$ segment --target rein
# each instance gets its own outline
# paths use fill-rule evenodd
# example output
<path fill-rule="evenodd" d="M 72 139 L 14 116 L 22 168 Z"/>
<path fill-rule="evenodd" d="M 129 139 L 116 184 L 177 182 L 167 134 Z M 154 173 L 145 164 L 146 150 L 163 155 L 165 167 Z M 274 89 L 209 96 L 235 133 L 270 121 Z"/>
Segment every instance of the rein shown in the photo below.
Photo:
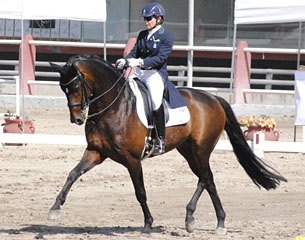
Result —
<path fill-rule="evenodd" d="M 125 87 L 127 82 L 125 81 L 122 87 L 117 95 L 110 104 L 103 109 L 95 113 L 91 114 L 87 116 L 87 119 L 89 119 L 100 114 L 104 112 L 112 106 L 116 101 L 122 92 L 124 88 Z M 94 102 L 105 95 L 109 92 L 110 92 L 123 76 L 123 73 L 117 80 L 111 88 L 110 88 L 106 91 L 100 95 L 96 97 L 89 102 L 88 106 L 93 102 Z"/>
<path fill-rule="evenodd" d="M 100 95 L 96 97 L 90 101 L 89 102 L 88 106 L 93 102 L 94 102 L 102 97 L 111 91 L 118 83 L 122 78 L 125 74 L 127 77 L 126 77 L 127 79 L 130 75 L 132 70 L 133 69 L 129 68 L 129 72 L 126 74 L 126 72 L 123 72 L 113 85 L 110 88 Z M 108 106 L 98 112 L 88 115 L 87 118 L 88 119 L 98 115 L 104 112 L 112 106 L 116 101 L 122 92 L 124 88 L 126 85 L 127 81 L 125 81 L 117 96 L 114 99 Z"/>

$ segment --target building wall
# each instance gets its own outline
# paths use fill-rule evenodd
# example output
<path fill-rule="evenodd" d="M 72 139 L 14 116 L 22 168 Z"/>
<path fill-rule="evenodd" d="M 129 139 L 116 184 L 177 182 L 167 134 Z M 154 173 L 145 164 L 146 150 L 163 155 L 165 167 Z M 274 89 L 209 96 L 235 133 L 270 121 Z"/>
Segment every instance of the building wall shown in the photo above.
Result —
<path fill-rule="evenodd" d="M 194 40 L 194 44 L 200 46 L 232 46 L 234 7 L 234 0 L 194 0 Z M 129 37 L 135 37 L 140 30 L 144 28 L 142 19 L 140 15 L 142 7 L 151 1 L 147 0 L 108 0 L 107 5 L 106 38 L 108 43 L 125 43 Z M 31 34 L 35 39 L 80 41 L 99 42 L 103 41 L 103 23 L 59 20 L 50 20 L 56 23 L 49 28 L 46 19 L 39 23 L 42 27 L 33 27 L 32 21 L 24 20 L 24 30 L 25 34 Z M 284 24 L 270 24 L 248 25 L 238 26 L 237 33 L 238 40 L 246 40 L 250 47 L 293 48 L 297 48 L 298 44 L 299 27 L 298 23 L 286 23 Z M 157 0 L 166 8 L 166 17 L 164 26 L 174 35 L 175 44 L 180 45 L 186 45 L 188 42 L 188 0 Z M 0 19 L 0 38 L 20 38 L 21 34 L 21 22 L 18 20 Z M 305 48 L 305 38 L 302 38 L 301 48 Z M 303 23 L 302 35 L 304 37 L 305 28 Z"/>

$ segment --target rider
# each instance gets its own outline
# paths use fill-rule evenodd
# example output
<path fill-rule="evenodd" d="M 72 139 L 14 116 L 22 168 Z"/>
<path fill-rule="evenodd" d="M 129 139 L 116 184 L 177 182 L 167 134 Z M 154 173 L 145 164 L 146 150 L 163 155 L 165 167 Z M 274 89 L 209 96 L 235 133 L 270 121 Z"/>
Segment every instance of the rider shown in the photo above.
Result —
<path fill-rule="evenodd" d="M 157 133 L 157 149 L 159 153 L 165 153 L 165 124 L 164 109 L 162 101 L 165 87 L 168 80 L 167 65 L 167 60 L 172 50 L 173 44 L 173 37 L 170 33 L 166 31 L 162 25 L 164 21 L 165 11 L 163 7 L 158 3 L 148 3 L 143 9 L 141 15 L 143 18 L 146 29 L 139 33 L 135 46 L 127 56 L 116 61 L 117 68 L 122 69 L 125 67 L 125 63 L 129 67 L 137 67 L 134 75 L 130 77 L 139 79 L 145 83 L 151 95 L 153 108 L 153 115 Z"/>

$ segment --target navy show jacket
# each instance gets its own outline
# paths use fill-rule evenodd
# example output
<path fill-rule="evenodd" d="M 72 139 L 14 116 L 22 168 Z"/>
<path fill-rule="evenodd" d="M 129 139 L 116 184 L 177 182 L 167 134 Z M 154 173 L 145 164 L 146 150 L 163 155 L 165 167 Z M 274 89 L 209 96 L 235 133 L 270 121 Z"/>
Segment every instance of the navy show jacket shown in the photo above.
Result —
<path fill-rule="evenodd" d="M 135 45 L 129 54 L 125 56 L 125 60 L 132 58 L 139 58 L 143 59 L 144 65 L 141 69 L 148 70 L 154 69 L 159 72 L 165 83 L 165 85 L 168 91 L 168 95 L 167 98 L 172 108 L 178 108 L 176 107 L 186 106 L 187 104 L 175 87 L 168 79 L 167 64 L 167 60 L 172 51 L 173 43 L 173 38 L 172 34 L 165 30 L 162 25 L 161 28 L 157 31 L 148 39 L 147 38 L 149 31 L 145 30 L 141 31 L 138 36 Z"/>
<path fill-rule="evenodd" d="M 148 39 L 147 38 L 148 34 L 148 30 L 144 30 L 139 33 L 136 43 L 134 47 L 131 51 L 124 59 L 133 58 L 142 58 L 144 62 L 144 66 L 143 69 L 148 70 L 152 69 L 156 69 L 160 73 L 165 82 L 168 78 L 167 67 L 167 60 L 172 50 L 173 44 L 173 38 L 172 34 L 168 32 L 162 27 L 157 31 Z"/>

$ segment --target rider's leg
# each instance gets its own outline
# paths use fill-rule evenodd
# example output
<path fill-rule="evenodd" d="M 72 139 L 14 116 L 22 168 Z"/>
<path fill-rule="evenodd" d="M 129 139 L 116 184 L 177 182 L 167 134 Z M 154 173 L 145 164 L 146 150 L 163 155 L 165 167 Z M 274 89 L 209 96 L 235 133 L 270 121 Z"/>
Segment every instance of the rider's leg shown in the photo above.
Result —
<path fill-rule="evenodd" d="M 128 77 L 131 78 L 137 78 L 146 85 L 151 95 L 153 111 L 154 110 L 160 109 L 159 108 L 162 103 L 164 91 L 164 87 L 165 88 L 163 79 L 157 70 L 141 70 L 140 68 L 136 68 L 135 73 Z"/>
<path fill-rule="evenodd" d="M 162 103 L 164 91 L 164 82 L 160 74 L 155 70 L 147 71 L 147 70 L 142 72 L 143 74 L 140 79 L 142 81 L 145 83 L 151 95 L 153 108 L 153 114 L 157 135 L 157 153 L 164 153 L 165 151 L 165 121 L 163 104 Z"/>
<path fill-rule="evenodd" d="M 160 106 L 162 103 L 164 91 L 164 82 L 160 74 L 155 70 L 145 70 L 145 73 L 141 76 L 140 80 L 145 83 L 151 95 L 152 101 L 153 111 L 158 110 Z"/>
<path fill-rule="evenodd" d="M 146 84 L 150 92 L 152 97 L 153 107 L 153 113 L 154 121 L 156 129 L 157 137 L 157 144 L 156 148 L 158 153 L 160 154 L 165 152 L 165 125 L 164 108 L 162 102 L 164 90 L 164 83 L 162 77 L 158 74 L 160 73 L 156 73 L 146 79 Z"/>

